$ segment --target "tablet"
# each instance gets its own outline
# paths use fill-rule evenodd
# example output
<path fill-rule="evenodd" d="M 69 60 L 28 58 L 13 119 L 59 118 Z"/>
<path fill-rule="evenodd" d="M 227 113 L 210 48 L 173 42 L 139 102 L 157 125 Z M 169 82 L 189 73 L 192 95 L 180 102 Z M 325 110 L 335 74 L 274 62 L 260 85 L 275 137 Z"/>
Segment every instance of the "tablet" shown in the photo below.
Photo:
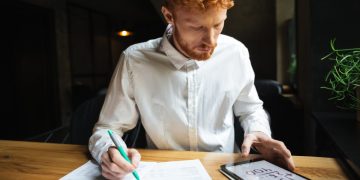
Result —
<path fill-rule="evenodd" d="M 262 159 L 257 159 L 259 160 L 246 161 L 229 164 L 225 164 L 220 166 L 220 172 L 221 172 L 230 179 L 234 179 L 259 180 L 265 179 L 268 180 L 307 180 L 309 179 L 305 177 L 294 172 L 289 171 Z"/>

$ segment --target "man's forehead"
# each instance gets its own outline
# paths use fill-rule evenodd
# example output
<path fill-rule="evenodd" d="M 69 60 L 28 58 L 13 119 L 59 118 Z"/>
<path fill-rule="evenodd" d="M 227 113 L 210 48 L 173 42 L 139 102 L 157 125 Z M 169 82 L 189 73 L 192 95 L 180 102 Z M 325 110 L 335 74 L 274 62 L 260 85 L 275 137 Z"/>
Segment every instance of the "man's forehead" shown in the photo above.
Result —
<path fill-rule="evenodd" d="M 203 23 L 206 21 L 211 21 L 211 23 L 216 23 L 214 24 L 220 23 L 226 19 L 226 9 L 224 13 L 217 14 L 217 15 L 213 13 L 189 13 L 191 12 L 185 13 L 183 10 L 182 13 L 178 13 L 175 15 L 176 19 L 183 19 L 180 21 L 185 21 L 186 23 L 193 24 L 198 24 Z"/>
<path fill-rule="evenodd" d="M 214 7 L 205 10 L 201 10 L 193 8 L 191 8 L 179 7 L 174 9 L 173 14 L 178 18 L 182 18 L 187 21 L 194 22 L 196 22 L 198 18 L 199 19 L 200 19 L 204 17 L 210 17 L 216 19 L 219 21 L 225 20 L 226 16 L 227 9 Z"/>

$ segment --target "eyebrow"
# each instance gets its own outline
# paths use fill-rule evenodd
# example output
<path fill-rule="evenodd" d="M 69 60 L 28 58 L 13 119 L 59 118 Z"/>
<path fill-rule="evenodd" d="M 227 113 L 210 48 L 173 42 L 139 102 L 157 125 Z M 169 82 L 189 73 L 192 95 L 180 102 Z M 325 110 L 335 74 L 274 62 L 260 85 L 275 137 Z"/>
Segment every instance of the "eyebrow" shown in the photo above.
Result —
<path fill-rule="evenodd" d="M 195 22 L 191 19 L 193 18 L 185 18 L 185 21 L 190 23 L 194 23 Z"/>
<path fill-rule="evenodd" d="M 189 23 L 197 23 L 194 21 L 190 18 L 185 18 L 185 21 Z M 227 16 L 225 16 L 225 18 L 214 24 L 217 25 L 218 25 L 224 22 L 227 18 Z"/>

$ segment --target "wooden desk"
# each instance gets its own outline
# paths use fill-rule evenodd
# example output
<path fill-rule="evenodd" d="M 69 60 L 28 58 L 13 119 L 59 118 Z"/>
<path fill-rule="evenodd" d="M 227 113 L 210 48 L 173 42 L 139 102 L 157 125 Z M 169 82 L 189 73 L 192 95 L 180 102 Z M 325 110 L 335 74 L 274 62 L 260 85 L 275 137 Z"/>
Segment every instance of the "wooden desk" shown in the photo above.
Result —
<path fill-rule="evenodd" d="M 10 141 L 0 140 L 0 180 L 15 179 L 58 179 L 88 161 L 89 157 L 87 147 L 80 145 L 55 144 L 47 143 L 42 143 L 15 141 Z M 207 171 L 213 179 L 226 179 L 218 170 L 221 164 L 233 162 L 241 160 L 239 154 L 198 152 L 180 151 L 146 150 L 139 150 L 142 155 L 142 161 L 167 161 L 193 159 L 200 159 Z M 348 179 L 335 159 L 329 158 L 295 156 L 294 160 L 297 166 L 296 172 L 312 179 Z"/>
<path fill-rule="evenodd" d="M 330 157 L 337 157 L 342 161 L 343 165 L 348 167 L 348 174 L 354 178 L 352 179 L 360 179 L 360 123 L 357 123 L 355 113 L 326 112 L 314 112 L 312 115 L 317 123 L 316 136 L 317 148 L 318 154 L 323 155 Z"/>

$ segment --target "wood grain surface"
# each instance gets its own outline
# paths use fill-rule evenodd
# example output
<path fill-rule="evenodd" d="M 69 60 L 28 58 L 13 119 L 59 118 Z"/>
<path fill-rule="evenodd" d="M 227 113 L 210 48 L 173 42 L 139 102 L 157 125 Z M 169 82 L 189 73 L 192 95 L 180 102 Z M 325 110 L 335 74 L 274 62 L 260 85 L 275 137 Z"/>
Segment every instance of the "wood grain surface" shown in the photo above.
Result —
<path fill-rule="evenodd" d="M 86 146 L 80 145 L 59 144 L 31 142 L 15 141 L 0 140 L 0 180 L 17 179 L 21 180 L 34 179 L 40 180 L 45 179 L 58 179 L 85 163 L 91 158 Z M 225 153 L 177 151 L 153 150 L 139 149 L 142 156 L 142 161 L 154 161 L 158 162 L 169 161 L 182 160 L 199 159 L 209 174 L 214 179 L 228 179 L 218 171 L 221 164 L 230 163 L 240 161 L 246 159 L 241 158 L 239 154 Z M 331 158 L 300 156 L 294 156 L 294 160 L 296 165 L 296 172 L 311 179 L 347 179 L 347 177 L 335 159 Z M 251 155 L 250 159 L 257 156 Z"/>

